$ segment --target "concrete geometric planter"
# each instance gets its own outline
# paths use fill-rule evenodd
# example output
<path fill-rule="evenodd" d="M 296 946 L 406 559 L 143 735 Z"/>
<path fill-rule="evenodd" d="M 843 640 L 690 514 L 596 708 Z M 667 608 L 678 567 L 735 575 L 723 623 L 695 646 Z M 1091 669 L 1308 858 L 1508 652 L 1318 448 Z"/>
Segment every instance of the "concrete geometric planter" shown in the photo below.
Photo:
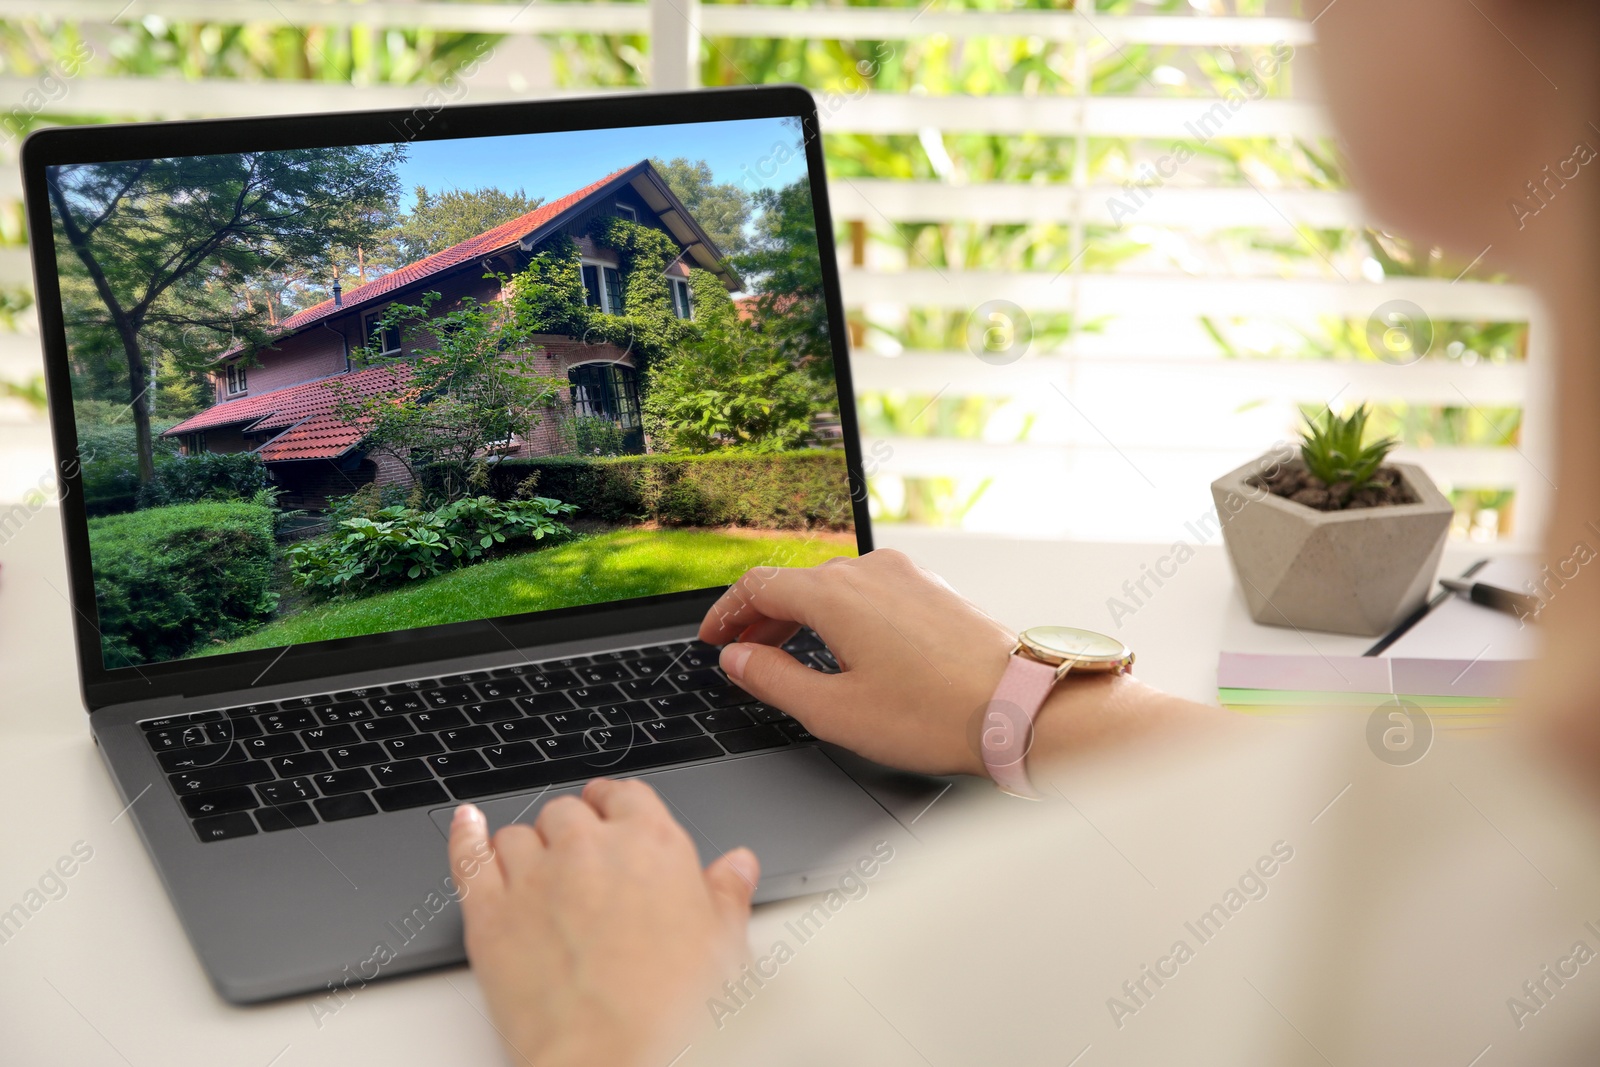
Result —
<path fill-rule="evenodd" d="M 1431 591 L 1453 513 L 1451 504 L 1417 465 L 1393 464 L 1416 503 L 1325 512 L 1289 500 L 1249 484 L 1250 478 L 1282 461 L 1284 456 L 1269 453 L 1217 479 L 1211 486 L 1228 553 L 1252 618 L 1258 623 L 1368 636 L 1384 634 L 1419 606 Z"/>

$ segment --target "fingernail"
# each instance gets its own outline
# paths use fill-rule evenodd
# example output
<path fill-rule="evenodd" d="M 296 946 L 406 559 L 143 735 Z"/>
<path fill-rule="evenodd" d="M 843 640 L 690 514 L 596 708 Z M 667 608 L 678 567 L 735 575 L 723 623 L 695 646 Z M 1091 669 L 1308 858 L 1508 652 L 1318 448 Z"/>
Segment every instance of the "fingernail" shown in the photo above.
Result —
<path fill-rule="evenodd" d="M 737 682 L 743 679 L 745 667 L 754 650 L 749 645 L 737 642 L 725 646 L 720 655 L 720 665 L 733 681 Z"/>
<path fill-rule="evenodd" d="M 754 885 L 758 879 L 760 867 L 759 862 L 753 851 L 746 847 L 740 847 L 730 852 L 727 857 L 730 864 L 745 881 Z"/>
<path fill-rule="evenodd" d="M 458 806 L 454 813 L 452 825 L 468 823 L 483 823 L 485 818 L 481 810 L 475 804 L 467 803 Z"/>

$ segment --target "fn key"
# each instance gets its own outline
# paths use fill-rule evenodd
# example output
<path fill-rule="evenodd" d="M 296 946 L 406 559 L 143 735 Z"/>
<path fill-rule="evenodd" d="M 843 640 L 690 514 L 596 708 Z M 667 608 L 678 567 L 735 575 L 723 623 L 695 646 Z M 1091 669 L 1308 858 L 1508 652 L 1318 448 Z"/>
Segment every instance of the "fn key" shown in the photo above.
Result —
<path fill-rule="evenodd" d="M 242 811 L 233 813 L 194 820 L 194 827 L 202 842 L 210 842 L 256 834 L 258 830 L 247 812 Z"/>

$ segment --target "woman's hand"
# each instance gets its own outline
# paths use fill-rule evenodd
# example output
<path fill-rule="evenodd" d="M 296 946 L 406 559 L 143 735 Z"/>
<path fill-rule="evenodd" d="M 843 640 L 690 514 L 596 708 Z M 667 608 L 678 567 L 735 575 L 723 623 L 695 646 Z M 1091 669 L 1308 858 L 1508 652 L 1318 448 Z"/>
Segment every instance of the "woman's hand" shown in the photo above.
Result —
<path fill-rule="evenodd" d="M 1007 664 L 1016 636 L 900 552 L 880 549 L 860 558 L 838 558 L 811 569 L 759 568 L 746 573 L 709 611 L 698 633 L 703 641 L 724 646 L 720 664 L 731 679 L 751 694 L 795 716 L 811 733 L 879 762 L 919 772 L 985 774 L 976 740 L 983 712 Z M 809 669 L 778 647 L 803 625 L 817 632 L 838 660 L 843 673 L 831 676 Z"/>
<path fill-rule="evenodd" d="M 678 1039 L 703 998 L 745 959 L 750 901 L 760 870 L 755 856 L 744 848 L 731 851 L 702 872 L 693 843 L 650 787 L 639 781 L 596 779 L 585 787 L 582 798 L 563 796 L 546 804 L 533 826 L 512 823 L 489 839 L 483 813 L 473 805 L 458 807 L 450 836 L 451 869 L 460 893 L 468 955 L 513 1062 L 549 1067 L 658 1065 L 668 1063 L 686 1043 Z"/>
<path fill-rule="evenodd" d="M 979 742 L 989 703 L 1015 645 L 1015 635 L 898 551 L 878 550 L 860 558 L 836 558 L 811 569 L 758 568 L 745 574 L 709 611 L 698 632 L 703 641 L 724 646 L 719 663 L 730 678 L 756 698 L 790 713 L 815 735 L 882 764 L 924 773 L 985 775 Z M 1036 720 L 1028 757 L 1031 765 L 1150 732 L 1225 721 L 1226 713 L 1161 693 L 1124 674 L 1069 674 L 1052 692 Z M 816 631 L 840 663 L 841 673 L 831 676 L 808 668 L 779 647 L 802 625 Z"/>

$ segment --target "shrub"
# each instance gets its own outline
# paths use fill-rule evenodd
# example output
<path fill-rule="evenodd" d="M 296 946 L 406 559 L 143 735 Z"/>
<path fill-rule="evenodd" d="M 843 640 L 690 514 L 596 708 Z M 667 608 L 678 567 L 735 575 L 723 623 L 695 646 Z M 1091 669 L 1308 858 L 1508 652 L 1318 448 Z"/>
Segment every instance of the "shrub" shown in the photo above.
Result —
<path fill-rule="evenodd" d="M 138 511 L 89 520 L 92 561 L 105 661 L 111 668 L 187 655 L 199 644 L 241 636 L 267 619 L 276 607 L 277 594 L 272 591 L 274 563 L 273 510 L 259 504 L 207 502 Z"/>
<path fill-rule="evenodd" d="M 772 454 L 729 452 L 700 455 L 653 455 L 590 459 L 568 457 L 504 460 L 491 472 L 490 489 L 498 497 L 510 497 L 521 482 L 535 474 L 540 491 L 575 504 L 579 517 L 610 523 L 656 520 L 664 525 L 706 526 L 735 525 L 773 529 L 850 528 L 853 512 L 843 453 L 834 449 Z"/>
<path fill-rule="evenodd" d="M 606 456 L 623 454 L 625 450 L 624 431 L 615 421 L 599 416 L 577 415 L 568 420 L 575 453 L 586 456 Z"/>
<path fill-rule="evenodd" d="M 227 453 L 202 452 L 195 455 L 176 457 L 156 467 L 153 479 L 138 491 L 138 503 L 141 508 L 159 507 L 210 500 L 228 501 L 249 500 L 269 485 L 265 464 L 257 454 L 249 452 Z"/>
<path fill-rule="evenodd" d="M 459 499 L 429 512 L 398 505 L 380 509 L 373 518 L 358 517 L 343 519 L 330 534 L 297 545 L 288 552 L 294 582 L 324 597 L 361 591 L 374 586 L 423 578 L 482 559 L 506 543 L 529 538 L 539 541 L 566 536 L 571 530 L 552 516 L 573 512 L 575 507 L 544 496 L 508 502 L 484 496 Z"/>
<path fill-rule="evenodd" d="M 81 483 L 86 511 L 91 515 L 102 515 L 133 510 L 139 489 L 135 427 L 124 406 L 88 401 L 77 404 L 79 454 L 81 458 Z M 152 425 L 154 462 L 158 471 L 178 457 L 176 441 L 158 436 L 163 426 Z"/>

